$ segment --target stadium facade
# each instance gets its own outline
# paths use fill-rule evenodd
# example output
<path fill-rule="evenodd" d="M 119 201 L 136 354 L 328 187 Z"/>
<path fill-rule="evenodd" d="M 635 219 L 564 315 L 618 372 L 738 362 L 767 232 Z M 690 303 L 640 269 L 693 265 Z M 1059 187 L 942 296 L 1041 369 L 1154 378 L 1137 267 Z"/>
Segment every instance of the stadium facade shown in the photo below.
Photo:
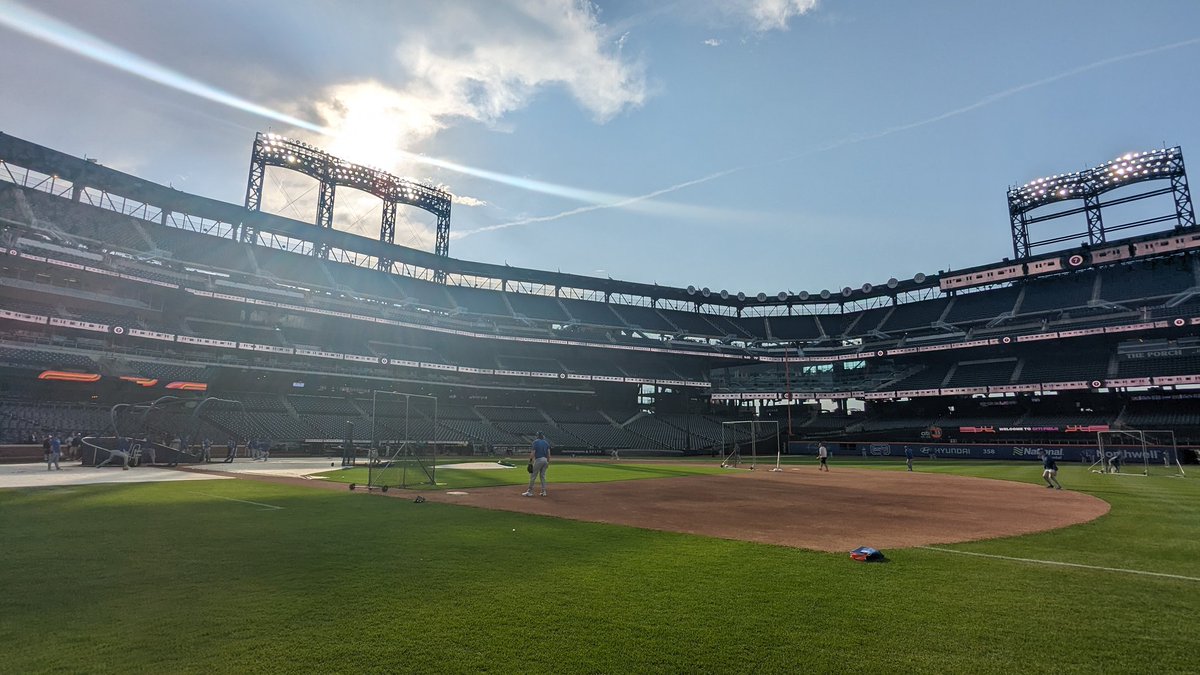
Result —
<path fill-rule="evenodd" d="M 285 444 L 340 439 L 347 421 L 365 420 L 372 390 L 398 390 L 438 397 L 437 436 L 444 444 L 521 447 L 537 429 L 562 448 L 708 452 L 721 442 L 721 420 L 759 416 L 780 420 L 792 439 L 871 443 L 921 441 L 965 444 L 1094 443 L 1096 430 L 1123 428 L 1172 428 L 1182 442 L 1200 440 L 1200 310 L 1200 241 L 1178 147 L 1125 156 L 1093 170 L 1034 182 L 1008 192 L 1016 257 L 980 267 L 864 283 L 857 288 L 774 294 L 663 286 L 474 262 L 396 245 L 384 234 L 375 240 L 175 190 L 0 133 L 0 225 L 5 259 L 0 280 L 0 423 L 4 442 L 24 441 L 46 432 L 104 431 L 112 405 L 172 395 L 218 395 L 239 400 L 255 420 L 252 431 L 232 417 L 208 420 L 211 435 L 257 435 Z M 1064 240 L 1030 240 L 1036 209 L 1075 200 L 1083 205 L 1050 215 L 1081 214 L 1087 221 L 1083 245 L 1037 253 Z M 1173 213 L 1105 227 L 1102 206 L 1145 196 L 1171 198 Z M 449 226 L 449 205 L 439 217 L 439 241 Z"/>

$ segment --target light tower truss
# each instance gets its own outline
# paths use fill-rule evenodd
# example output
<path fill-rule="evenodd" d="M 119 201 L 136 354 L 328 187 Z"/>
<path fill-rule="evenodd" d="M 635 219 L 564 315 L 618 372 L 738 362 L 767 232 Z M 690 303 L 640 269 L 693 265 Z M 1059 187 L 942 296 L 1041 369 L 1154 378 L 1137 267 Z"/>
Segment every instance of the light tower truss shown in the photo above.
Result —
<path fill-rule="evenodd" d="M 1159 224 L 1173 222 L 1176 228 L 1195 228 L 1196 221 L 1187 181 L 1182 149 L 1178 146 L 1152 151 L 1126 154 L 1099 166 L 1073 173 L 1040 178 L 1018 187 L 1010 187 L 1007 193 L 1014 254 L 1017 259 L 1027 258 L 1039 247 L 1071 241 L 1086 237 L 1089 245 L 1105 243 L 1108 233 Z M 1101 214 L 1104 208 L 1129 203 L 1167 194 L 1173 195 L 1174 212 L 1114 225 L 1107 224 Z M 1087 230 L 1036 241 L 1030 240 L 1030 226 L 1082 213 L 1086 216 Z M 1101 196 L 1113 190 L 1150 181 L 1167 181 L 1167 186 L 1147 186 L 1145 190 L 1102 201 Z M 1042 207 L 1065 201 L 1081 201 L 1082 206 L 1036 216 L 1030 214 Z"/>
<path fill-rule="evenodd" d="M 452 199 L 448 192 L 400 178 L 378 169 L 347 162 L 306 143 L 274 134 L 258 132 L 253 145 L 245 203 L 247 210 L 261 210 L 265 172 L 268 165 L 302 173 L 319 181 L 318 203 L 315 224 L 320 227 L 332 229 L 336 188 L 340 186 L 357 189 L 380 198 L 383 202 L 379 240 L 394 245 L 397 205 L 401 204 L 416 207 L 432 214 L 437 218 L 434 254 L 448 257 L 450 219 Z M 252 228 L 244 227 L 241 234 L 242 241 L 253 241 L 257 234 Z M 324 257 L 328 256 L 327 245 L 313 245 L 312 254 Z M 390 269 L 393 260 L 380 258 L 378 263 L 379 269 Z M 437 281 L 444 281 L 444 272 L 437 270 Z"/>

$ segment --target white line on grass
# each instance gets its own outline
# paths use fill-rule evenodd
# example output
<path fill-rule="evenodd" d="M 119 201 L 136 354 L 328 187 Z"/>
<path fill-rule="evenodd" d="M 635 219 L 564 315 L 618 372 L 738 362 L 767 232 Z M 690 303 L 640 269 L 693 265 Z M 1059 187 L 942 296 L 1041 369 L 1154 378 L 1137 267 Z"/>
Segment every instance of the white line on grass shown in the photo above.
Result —
<path fill-rule="evenodd" d="M 922 549 L 948 553 L 1039 564 L 1087 569 L 1140 575 L 1189 581 L 1200 582 L 1200 578 L 1187 576 L 1130 569 L 1106 567 L 1056 561 L 1023 558 L 950 549 L 937 547 L 921 546 Z"/>
<path fill-rule="evenodd" d="M 226 497 L 206 493 L 192 492 L 190 493 L 193 494 L 220 499 L 265 507 L 266 509 L 282 510 L 284 507 L 277 506 L 250 501 Z"/>

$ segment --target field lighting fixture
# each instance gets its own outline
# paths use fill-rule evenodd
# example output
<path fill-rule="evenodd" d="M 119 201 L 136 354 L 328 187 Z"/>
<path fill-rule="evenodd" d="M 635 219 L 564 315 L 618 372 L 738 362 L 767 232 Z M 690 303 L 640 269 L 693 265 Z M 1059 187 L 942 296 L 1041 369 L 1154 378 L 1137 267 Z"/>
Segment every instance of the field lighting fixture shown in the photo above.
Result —
<path fill-rule="evenodd" d="M 380 198 L 384 203 L 379 240 L 394 245 L 397 206 L 403 204 L 427 211 L 437 217 L 435 255 L 448 257 L 451 195 L 443 190 L 402 179 L 378 168 L 355 164 L 333 156 L 305 142 L 271 133 L 256 133 L 252 152 L 245 205 L 249 210 L 261 210 L 265 171 L 268 166 L 280 167 L 312 177 L 320 183 L 316 221 L 319 227 L 332 229 L 335 191 L 339 186 L 357 189 Z M 243 227 L 242 241 L 253 241 L 256 234 L 252 228 Z M 327 246 L 322 245 L 313 247 L 314 255 L 327 256 Z M 392 261 L 380 258 L 379 269 L 390 269 Z M 435 279 L 444 281 L 444 272 L 436 269 Z"/>
<path fill-rule="evenodd" d="M 1098 194 L 1110 189 L 1141 181 L 1170 176 L 1175 169 L 1172 162 L 1177 158 L 1182 169 L 1182 154 L 1179 147 L 1160 150 L 1126 154 L 1099 166 L 1075 173 L 1061 174 L 1036 179 L 1009 191 L 1010 209 L 1015 205 L 1026 210 L 1065 199 L 1079 198 L 1087 194 Z"/>
<path fill-rule="evenodd" d="M 1039 246 L 1065 242 L 1086 236 L 1089 244 L 1105 243 L 1107 233 L 1131 228 L 1158 224 L 1174 220 L 1177 227 L 1194 227 L 1195 222 L 1181 149 L 1177 146 L 1149 151 L 1127 153 L 1100 165 L 1077 172 L 1042 177 L 1008 189 L 1007 194 L 1015 258 L 1026 258 Z M 1101 207 L 1128 203 L 1171 193 L 1175 206 L 1174 213 L 1114 226 L 1104 223 Z M 1029 226 L 1037 223 L 1083 213 L 1087 221 L 1087 231 L 1054 237 L 1040 241 L 1030 241 Z M 1120 196 L 1101 204 L 1101 196 L 1110 191 L 1155 179 L 1170 181 L 1166 188 L 1148 188 L 1136 194 Z M 1082 207 L 1034 217 L 1028 214 L 1041 207 L 1068 200 L 1083 201 Z"/>

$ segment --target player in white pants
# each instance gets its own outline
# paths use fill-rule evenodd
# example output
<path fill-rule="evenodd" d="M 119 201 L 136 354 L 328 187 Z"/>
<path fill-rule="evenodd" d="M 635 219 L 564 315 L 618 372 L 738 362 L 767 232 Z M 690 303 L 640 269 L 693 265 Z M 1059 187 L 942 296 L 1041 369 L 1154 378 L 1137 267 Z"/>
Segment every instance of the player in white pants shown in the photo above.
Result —
<path fill-rule="evenodd" d="M 1052 489 L 1063 489 L 1057 478 L 1058 468 L 1055 459 L 1047 453 L 1043 453 L 1040 457 L 1043 464 L 1043 478 L 1047 483 L 1046 487 Z"/>

